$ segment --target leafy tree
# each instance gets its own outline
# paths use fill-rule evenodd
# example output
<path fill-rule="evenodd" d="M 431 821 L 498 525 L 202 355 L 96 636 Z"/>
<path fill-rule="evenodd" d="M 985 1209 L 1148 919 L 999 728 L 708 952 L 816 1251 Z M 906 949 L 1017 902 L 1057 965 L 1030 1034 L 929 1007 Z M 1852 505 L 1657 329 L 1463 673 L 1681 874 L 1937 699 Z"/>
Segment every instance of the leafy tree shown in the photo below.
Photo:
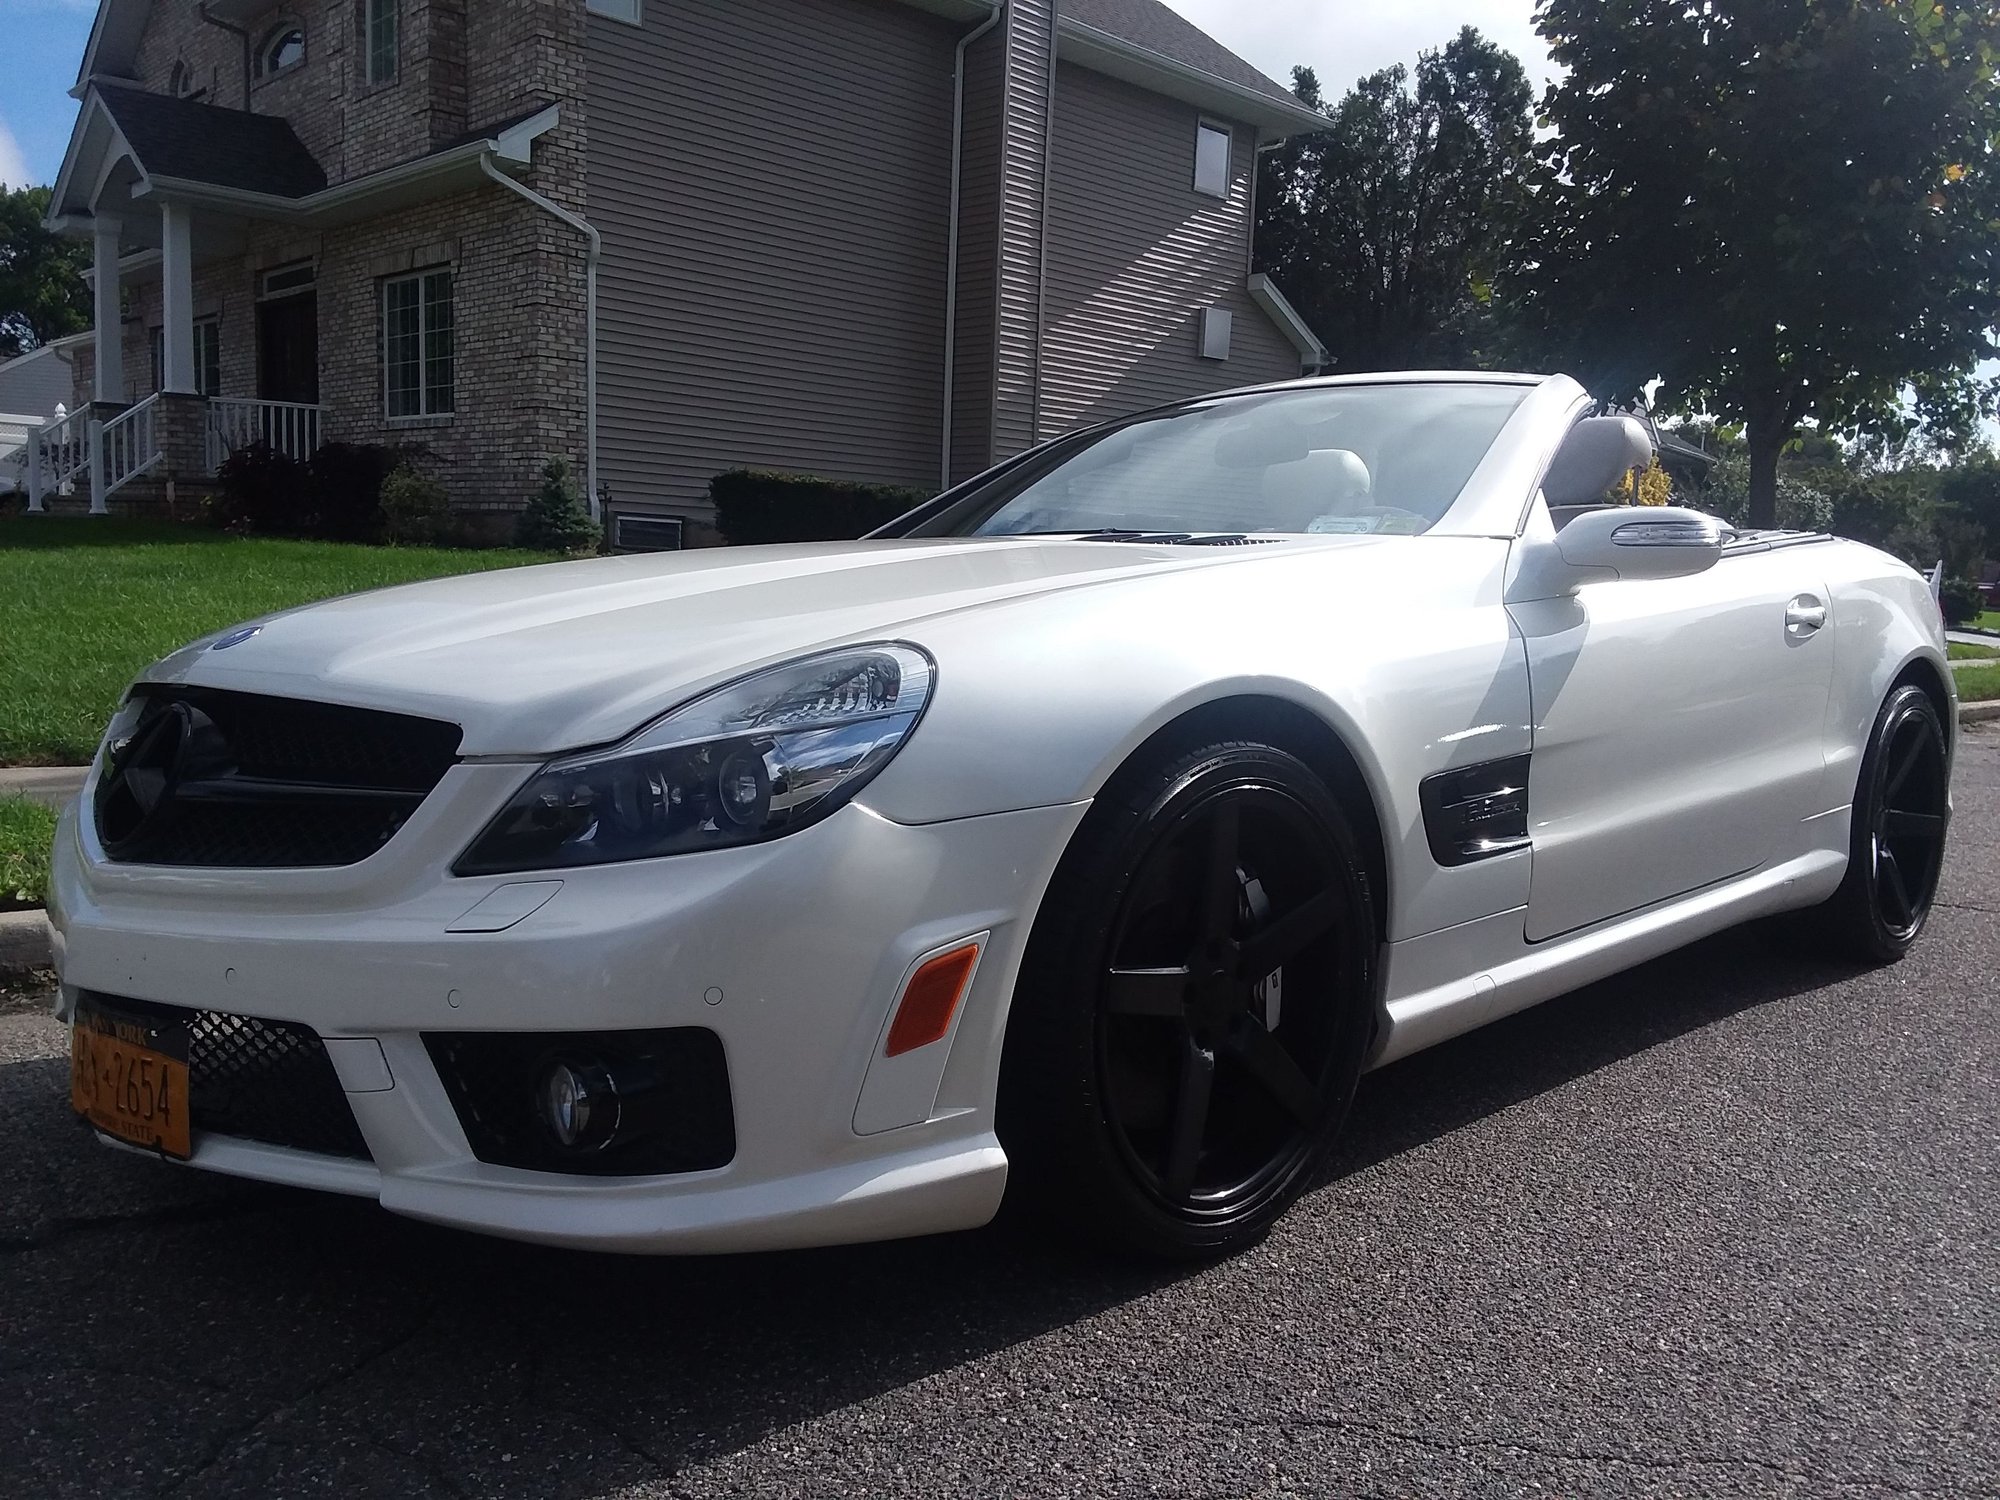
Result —
<path fill-rule="evenodd" d="M 0 359 L 10 358 L 90 326 L 90 300 L 84 277 L 89 259 L 81 243 L 48 230 L 42 225 L 52 193 L 48 186 L 0 190 Z"/>
<path fill-rule="evenodd" d="M 1625 397 L 1660 376 L 1660 403 L 1742 423 L 1749 451 L 1751 523 L 1775 520 L 1779 455 L 1808 418 L 1825 433 L 1968 432 L 1985 389 L 1975 373 L 2000 319 L 2000 91 L 1994 87 L 2000 8 L 1981 0 L 1538 0 L 1537 23 L 1566 75 L 1543 105 L 1553 131 L 1534 181 L 1536 240 L 1520 281 L 1528 321 L 1548 357 L 1571 367 L 1604 396 Z"/>
<path fill-rule="evenodd" d="M 1328 114 L 1333 125 L 1326 132 L 1296 137 L 1262 157 L 1257 257 L 1333 351 L 1343 372 L 1477 363 L 1491 335 L 1491 289 L 1509 251 L 1521 207 L 1520 180 L 1532 150 L 1531 89 L 1520 61 L 1469 26 L 1441 50 L 1421 54 L 1413 76 L 1399 65 L 1364 78 L 1337 106 L 1327 107 L 1312 69 L 1294 70 L 1294 90 L 1301 101 Z"/>

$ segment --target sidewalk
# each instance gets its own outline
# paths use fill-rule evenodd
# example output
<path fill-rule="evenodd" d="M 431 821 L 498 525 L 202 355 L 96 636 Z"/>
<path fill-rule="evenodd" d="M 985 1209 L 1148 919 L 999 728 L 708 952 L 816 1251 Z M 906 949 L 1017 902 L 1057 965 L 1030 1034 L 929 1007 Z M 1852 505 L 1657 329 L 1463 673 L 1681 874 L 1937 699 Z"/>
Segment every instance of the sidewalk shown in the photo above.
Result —
<path fill-rule="evenodd" d="M 71 767 L 40 767 L 0 768 L 0 797 L 18 795 L 59 808 L 74 798 L 83 786 L 88 770 L 87 766 Z"/>

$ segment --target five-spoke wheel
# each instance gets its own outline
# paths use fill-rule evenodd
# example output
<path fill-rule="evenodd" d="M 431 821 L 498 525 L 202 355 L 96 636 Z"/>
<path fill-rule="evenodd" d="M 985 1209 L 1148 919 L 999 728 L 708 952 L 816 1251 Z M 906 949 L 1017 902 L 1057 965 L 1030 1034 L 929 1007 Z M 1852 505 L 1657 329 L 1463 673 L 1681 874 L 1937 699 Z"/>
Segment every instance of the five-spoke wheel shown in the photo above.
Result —
<path fill-rule="evenodd" d="M 1839 891 L 1818 912 L 1823 935 L 1867 962 L 1893 962 L 1909 951 L 1924 928 L 1938 887 L 1949 817 L 1949 766 L 1947 733 L 1932 698 L 1918 687 L 1905 685 L 1892 692 L 1881 709 L 1869 741 L 1856 788 L 1848 873 Z"/>

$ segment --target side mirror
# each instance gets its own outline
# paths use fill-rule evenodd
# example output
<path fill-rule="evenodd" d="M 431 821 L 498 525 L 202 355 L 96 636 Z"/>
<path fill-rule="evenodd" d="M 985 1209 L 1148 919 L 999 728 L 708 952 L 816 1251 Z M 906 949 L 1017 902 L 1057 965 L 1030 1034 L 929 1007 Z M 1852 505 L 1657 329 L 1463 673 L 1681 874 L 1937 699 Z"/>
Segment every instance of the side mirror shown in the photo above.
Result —
<path fill-rule="evenodd" d="M 1723 552 L 1724 528 L 1717 518 L 1685 508 L 1620 506 L 1580 513 L 1553 538 L 1565 564 L 1582 574 L 1606 575 L 1623 580 L 1675 578 L 1694 575 L 1715 566 Z"/>

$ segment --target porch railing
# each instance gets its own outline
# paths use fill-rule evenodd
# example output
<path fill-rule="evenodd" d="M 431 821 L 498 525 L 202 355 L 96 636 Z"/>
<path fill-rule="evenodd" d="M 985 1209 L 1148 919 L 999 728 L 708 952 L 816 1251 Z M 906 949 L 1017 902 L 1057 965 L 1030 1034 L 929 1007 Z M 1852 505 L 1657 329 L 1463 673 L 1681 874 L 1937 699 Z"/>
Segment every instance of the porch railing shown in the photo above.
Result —
<path fill-rule="evenodd" d="M 154 395 L 134 404 L 102 424 L 96 436 L 102 463 L 93 473 L 92 509 L 101 511 L 103 501 L 120 488 L 158 464 L 164 456 L 158 441 L 155 416 L 159 396 Z"/>
<path fill-rule="evenodd" d="M 87 408 L 73 413 L 61 414 L 28 434 L 26 445 L 28 497 L 29 513 L 42 513 L 47 496 L 72 492 L 79 475 L 87 475 L 90 468 L 90 426 Z"/>
<path fill-rule="evenodd" d="M 321 408 L 314 404 L 217 397 L 209 400 L 206 427 L 206 456 L 210 470 L 217 468 L 231 453 L 260 441 L 296 460 L 307 460 L 319 446 Z"/>

